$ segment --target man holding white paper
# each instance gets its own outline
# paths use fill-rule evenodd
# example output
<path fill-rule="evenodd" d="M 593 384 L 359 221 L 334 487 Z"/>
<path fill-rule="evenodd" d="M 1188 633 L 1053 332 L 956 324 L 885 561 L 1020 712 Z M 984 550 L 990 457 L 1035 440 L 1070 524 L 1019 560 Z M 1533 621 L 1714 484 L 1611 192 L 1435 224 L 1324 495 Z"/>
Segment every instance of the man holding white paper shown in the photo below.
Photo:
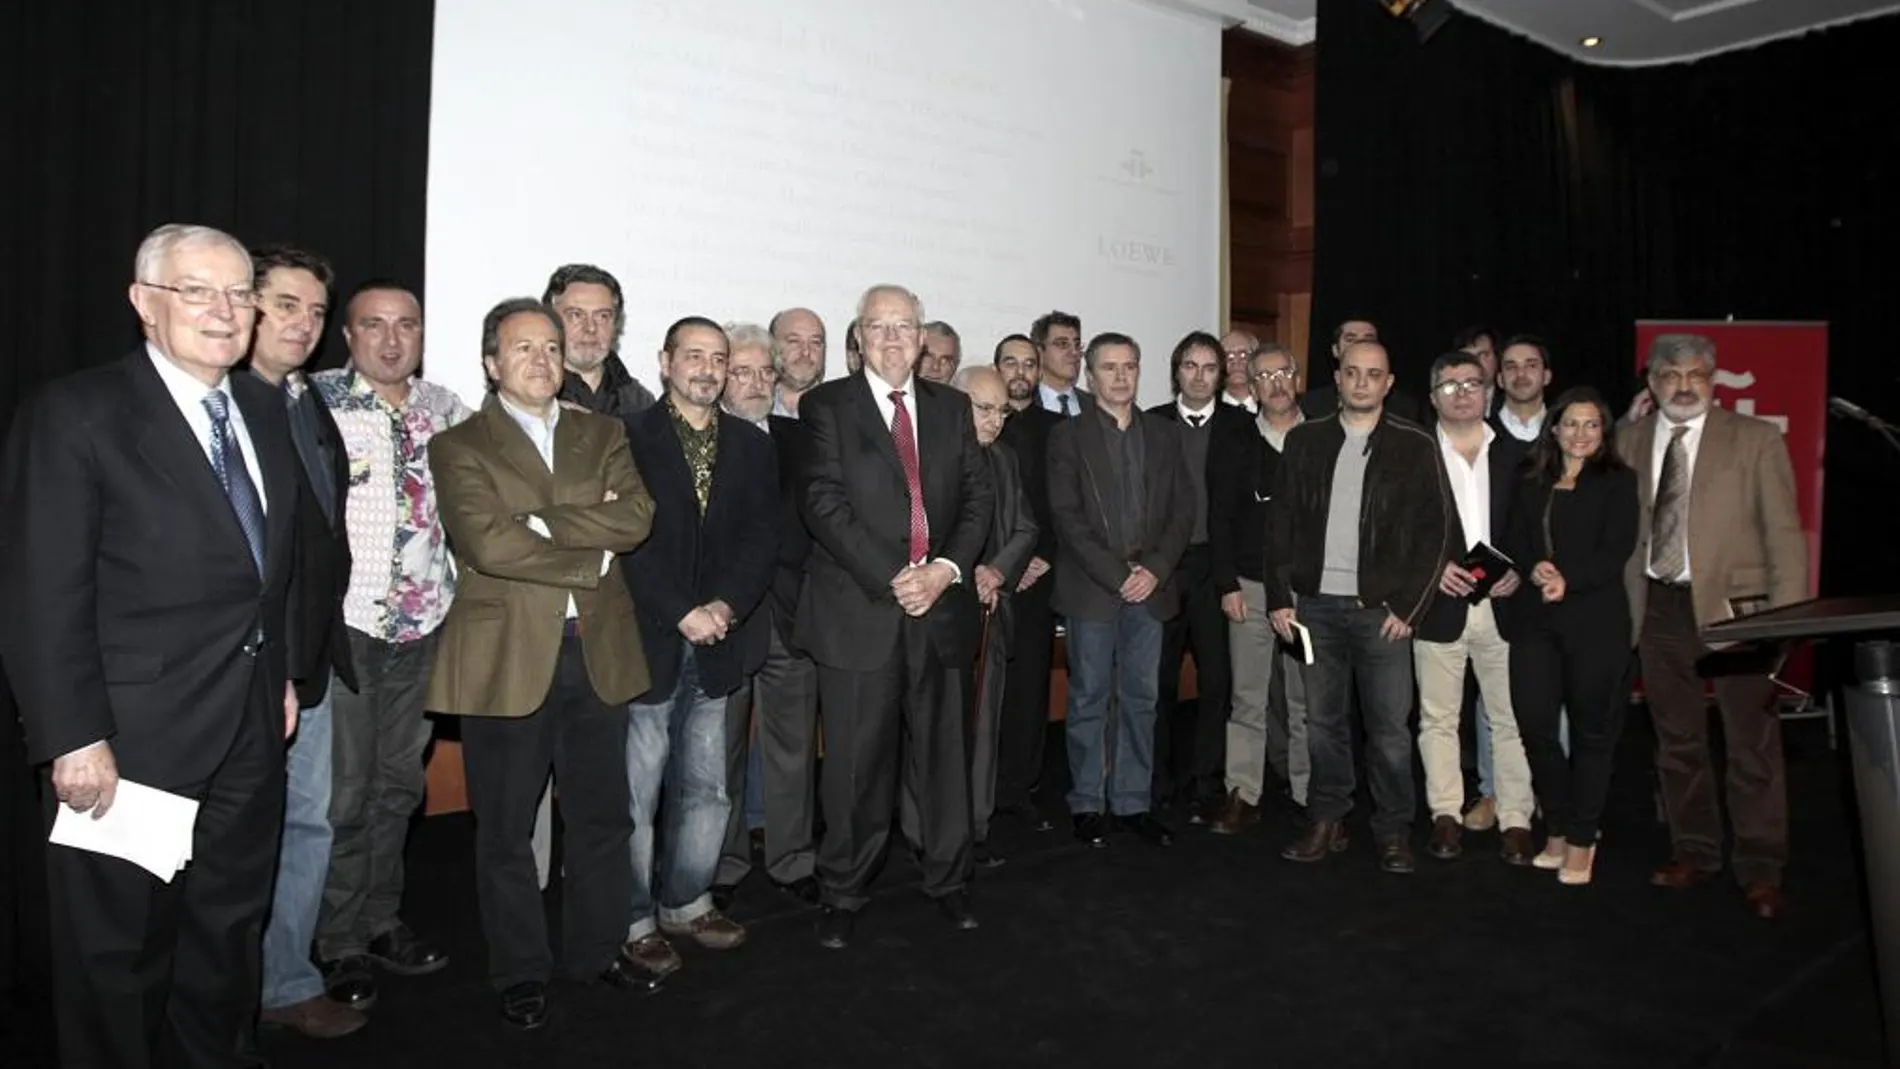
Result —
<path fill-rule="evenodd" d="M 295 722 L 298 702 L 287 681 L 284 635 L 298 485 L 285 405 L 268 384 L 227 374 L 250 345 L 257 300 L 250 257 L 235 238 L 207 227 L 166 225 L 140 244 L 130 294 L 146 343 L 121 360 L 57 380 L 20 409 L 7 446 L 0 503 L 0 578 L 12 604 L 29 607 L 0 623 L 0 647 L 26 728 L 29 761 L 51 764 L 48 805 L 155 828 L 188 844 L 189 866 L 168 880 L 122 858 L 88 848 L 56 847 L 47 855 L 61 1064 L 143 1068 L 157 1063 L 216 1068 L 256 1064 L 253 1019 L 260 990 L 259 950 L 284 799 L 284 737 Z M 198 808 L 140 805 L 134 783 L 184 797 Z"/>
<path fill-rule="evenodd" d="M 1503 861 L 1528 866 L 1534 853 L 1529 828 L 1534 803 L 1529 766 L 1512 705 L 1510 686 L 1511 596 L 1522 582 L 1515 569 L 1498 572 L 1499 562 L 1478 563 L 1505 533 L 1510 499 L 1528 447 L 1510 435 L 1497 433 L 1484 419 L 1486 387 L 1491 380 L 1477 355 L 1460 349 L 1437 358 L 1432 368 L 1431 402 L 1438 416 L 1435 432 L 1451 493 L 1445 504 L 1449 533 L 1436 598 L 1418 625 L 1414 648 L 1420 712 L 1418 744 L 1425 775 L 1427 805 L 1433 820 L 1428 847 L 1433 856 L 1445 861 L 1461 855 L 1465 785 L 1460 757 L 1459 726 L 1468 664 L 1475 670 L 1480 692 L 1476 715 L 1487 722 Z"/>

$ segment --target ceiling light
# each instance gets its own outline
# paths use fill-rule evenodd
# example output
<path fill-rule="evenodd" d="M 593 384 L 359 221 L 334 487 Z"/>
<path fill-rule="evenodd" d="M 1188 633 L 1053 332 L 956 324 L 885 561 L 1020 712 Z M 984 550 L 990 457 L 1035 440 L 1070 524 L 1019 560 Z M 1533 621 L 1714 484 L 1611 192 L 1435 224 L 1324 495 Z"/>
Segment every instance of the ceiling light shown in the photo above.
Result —
<path fill-rule="evenodd" d="M 1581 46 L 1585 48 L 1596 48 L 1602 43 L 1602 39 L 1597 36 L 1585 36 L 1580 41 Z"/>

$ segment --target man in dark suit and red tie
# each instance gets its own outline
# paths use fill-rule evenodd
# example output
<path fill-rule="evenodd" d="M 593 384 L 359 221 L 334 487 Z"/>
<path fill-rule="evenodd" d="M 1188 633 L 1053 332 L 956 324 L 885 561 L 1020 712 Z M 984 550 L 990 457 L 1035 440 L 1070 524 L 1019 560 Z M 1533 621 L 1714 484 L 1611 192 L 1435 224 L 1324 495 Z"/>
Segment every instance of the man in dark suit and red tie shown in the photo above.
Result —
<path fill-rule="evenodd" d="M 207 226 L 158 227 L 139 247 L 129 296 L 142 324 L 145 344 L 121 360 L 53 382 L 17 415 L 6 456 L 0 506 L 0 578 L 9 604 L 33 607 L 0 624 L 0 646 L 26 729 L 29 761 L 50 764 L 47 819 L 61 806 L 102 819 L 133 783 L 196 800 L 189 866 L 166 880 L 120 858 L 66 846 L 51 846 L 48 861 L 61 1065 L 139 1068 L 164 1064 L 217 1069 L 258 1064 L 253 1027 L 260 993 L 259 947 L 270 895 L 285 788 L 285 738 L 296 722 L 299 702 L 287 676 L 285 630 L 299 487 L 284 401 L 258 378 L 228 375 L 250 346 L 257 302 L 251 258 L 235 238 Z"/>
<path fill-rule="evenodd" d="M 818 927 L 822 946 L 846 946 L 891 832 L 901 732 L 919 803 L 924 890 L 958 929 L 976 927 L 967 896 L 971 829 L 963 718 L 979 634 L 974 568 L 989 533 L 993 492 L 988 466 L 976 439 L 969 400 L 962 392 L 913 378 L 924 315 L 919 298 L 901 287 L 881 284 L 863 294 L 853 329 L 865 356 L 861 372 L 813 388 L 799 403 L 807 440 L 804 515 L 813 539 L 795 636 L 818 666 L 825 749 L 820 791 L 827 824 L 817 861 L 824 913 Z"/>

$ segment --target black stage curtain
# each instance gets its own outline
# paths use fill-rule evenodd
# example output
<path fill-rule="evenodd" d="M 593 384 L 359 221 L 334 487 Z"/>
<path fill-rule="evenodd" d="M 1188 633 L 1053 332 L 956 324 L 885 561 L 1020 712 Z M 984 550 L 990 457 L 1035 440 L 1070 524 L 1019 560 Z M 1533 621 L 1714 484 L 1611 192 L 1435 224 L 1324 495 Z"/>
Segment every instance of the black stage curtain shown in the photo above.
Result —
<path fill-rule="evenodd" d="M 1888 17 L 1684 65 L 1638 69 L 1588 67 L 1460 13 L 1422 45 L 1409 25 L 1364 0 L 1327 0 L 1317 49 L 1314 369 L 1325 368 L 1332 326 L 1346 317 L 1370 317 L 1389 341 L 1404 388 L 1423 394 L 1431 361 L 1462 326 L 1480 322 L 1544 335 L 1553 345 L 1557 387 L 1592 383 L 1622 406 L 1635 392 L 1633 321 L 1638 318 L 1825 320 L 1830 323 L 1830 389 L 1900 421 L 1892 336 L 1893 286 L 1885 257 L 1900 239 L 1895 163 L 1887 148 L 1886 73 L 1900 48 L 1900 18 Z M 1900 589 L 1900 557 L 1879 500 L 1892 492 L 1896 457 L 1863 427 L 1834 421 L 1828 438 L 1823 593 Z"/>
<path fill-rule="evenodd" d="M 339 295 L 364 278 L 389 275 L 422 286 L 433 3 L 354 0 L 289 5 L 193 0 L 108 3 L 32 0 L 0 5 L 0 56 L 5 58 L 0 133 L 7 161 L 0 199 L 0 319 L 11 331 L 0 351 L 0 427 L 35 386 L 67 372 L 117 358 L 137 342 L 136 321 L 125 296 L 137 243 L 148 230 L 165 222 L 197 222 L 224 228 L 248 243 L 294 241 L 327 255 L 338 269 Z M 8 701 L 0 705 L 0 1018 L 26 1025 L 8 1050 L 0 1029 L 0 1063 L 41 1065 L 46 1054 L 44 898 L 34 787 L 21 757 L 17 720 Z M 342 345 L 333 335 L 317 359 L 338 364 Z M 33 607 L 7 602 L 7 612 L 31 612 Z"/>

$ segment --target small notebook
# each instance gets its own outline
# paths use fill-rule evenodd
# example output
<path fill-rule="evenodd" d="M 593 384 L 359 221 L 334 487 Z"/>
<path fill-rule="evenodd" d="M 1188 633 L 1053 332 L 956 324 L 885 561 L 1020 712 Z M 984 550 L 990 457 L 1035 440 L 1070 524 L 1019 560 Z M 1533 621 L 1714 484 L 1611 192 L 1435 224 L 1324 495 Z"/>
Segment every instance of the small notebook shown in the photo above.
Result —
<path fill-rule="evenodd" d="M 1473 605 L 1488 597 L 1494 584 L 1517 566 L 1511 558 L 1487 543 L 1480 542 L 1470 550 L 1462 561 L 1461 566 L 1473 576 L 1473 591 L 1464 598 Z"/>

